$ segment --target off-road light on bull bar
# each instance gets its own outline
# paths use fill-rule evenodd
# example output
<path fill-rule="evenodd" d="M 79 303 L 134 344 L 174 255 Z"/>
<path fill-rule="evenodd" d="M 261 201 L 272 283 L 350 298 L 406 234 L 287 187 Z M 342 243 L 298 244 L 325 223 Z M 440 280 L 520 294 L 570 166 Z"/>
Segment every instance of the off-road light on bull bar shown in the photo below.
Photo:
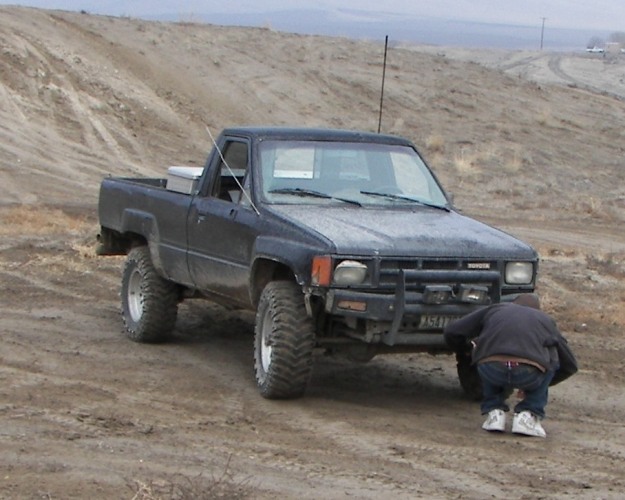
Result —
<path fill-rule="evenodd" d="M 476 304 L 486 304 L 490 303 L 490 298 L 488 292 L 488 288 L 483 286 L 475 286 L 461 285 L 459 291 L 458 295 L 461 302 L 471 303 Z"/>
<path fill-rule="evenodd" d="M 426 286 L 423 294 L 422 301 L 427 304 L 443 304 L 449 302 L 452 295 L 452 288 L 447 285 L 430 285 Z"/>

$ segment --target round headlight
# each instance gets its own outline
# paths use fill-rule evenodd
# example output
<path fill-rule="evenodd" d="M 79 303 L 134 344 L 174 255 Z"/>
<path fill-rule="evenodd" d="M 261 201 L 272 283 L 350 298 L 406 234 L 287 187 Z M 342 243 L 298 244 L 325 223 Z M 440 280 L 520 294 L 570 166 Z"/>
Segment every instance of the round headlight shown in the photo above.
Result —
<path fill-rule="evenodd" d="M 511 262 L 506 265 L 505 272 L 505 280 L 507 284 L 529 284 L 532 282 L 533 274 L 533 264 L 530 262 Z"/>
<path fill-rule="evenodd" d="M 344 286 L 362 284 L 365 280 L 367 273 L 367 266 L 361 262 L 350 260 L 344 260 L 337 265 L 334 272 L 333 280 L 334 284 Z"/>

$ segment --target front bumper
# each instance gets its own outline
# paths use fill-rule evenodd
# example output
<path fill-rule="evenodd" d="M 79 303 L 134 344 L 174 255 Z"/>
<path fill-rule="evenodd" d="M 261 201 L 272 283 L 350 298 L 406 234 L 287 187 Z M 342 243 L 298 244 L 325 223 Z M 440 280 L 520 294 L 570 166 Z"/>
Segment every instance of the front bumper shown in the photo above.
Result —
<path fill-rule="evenodd" d="M 330 315 L 365 320 L 365 331 L 361 333 L 361 340 L 371 343 L 382 343 L 389 346 L 407 345 L 441 349 L 447 347 L 442 334 L 445 326 L 450 322 L 478 308 L 501 300 L 501 276 L 498 271 L 434 270 L 399 270 L 394 290 L 387 292 L 346 289 L 328 289 L 325 296 L 325 312 Z M 458 290 L 462 287 L 481 287 L 488 291 L 487 303 L 469 303 L 461 301 L 458 294 L 452 293 L 445 303 L 427 303 L 425 297 L 429 286 L 444 284 L 453 290 Z"/>

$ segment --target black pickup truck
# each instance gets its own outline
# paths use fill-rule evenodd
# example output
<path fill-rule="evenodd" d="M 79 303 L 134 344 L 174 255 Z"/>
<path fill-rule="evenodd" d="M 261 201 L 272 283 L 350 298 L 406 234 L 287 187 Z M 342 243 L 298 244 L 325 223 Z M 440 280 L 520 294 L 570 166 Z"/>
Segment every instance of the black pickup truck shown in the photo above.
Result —
<path fill-rule="evenodd" d="M 179 302 L 199 296 L 228 306 L 256 310 L 254 343 L 255 375 L 262 396 L 269 398 L 301 397 L 309 383 L 315 351 L 342 354 L 356 361 L 369 361 L 375 354 L 412 351 L 450 353 L 441 333 L 447 323 L 483 305 L 511 300 L 521 293 L 533 293 L 539 259 L 533 248 L 507 234 L 456 212 L 444 190 L 410 141 L 396 136 L 342 130 L 244 127 L 224 130 L 215 142 L 204 168 L 170 167 L 166 179 L 105 178 L 101 185 L 99 204 L 100 231 L 98 250 L 99 255 L 127 255 L 121 281 L 122 315 L 126 333 L 134 342 L 162 342 L 174 328 Z M 457 353 L 459 378 L 463 388 L 472 395 L 479 393 L 479 380 L 462 355 Z"/>

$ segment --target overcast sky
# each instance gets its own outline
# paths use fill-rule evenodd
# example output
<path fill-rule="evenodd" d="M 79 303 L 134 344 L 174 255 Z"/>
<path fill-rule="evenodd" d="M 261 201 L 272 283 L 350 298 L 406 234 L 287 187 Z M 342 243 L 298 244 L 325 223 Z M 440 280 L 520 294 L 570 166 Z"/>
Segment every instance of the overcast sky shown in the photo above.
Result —
<path fill-rule="evenodd" d="M 492 23 L 527 25 L 541 24 L 543 16 L 548 26 L 562 28 L 594 29 L 610 32 L 620 31 L 625 33 L 625 0 L 384 0 L 276 0 L 169 0 L 0 0 L 0 5 L 16 4 L 44 8 L 80 11 L 84 10 L 90 13 L 147 18 L 158 18 L 167 15 L 173 20 L 187 18 L 191 15 L 231 12 L 260 12 L 274 10 L 314 8 L 337 11 L 337 15 L 346 15 L 345 10 L 352 9 L 376 14 L 365 20 L 374 22 L 376 16 L 418 16 Z"/>

